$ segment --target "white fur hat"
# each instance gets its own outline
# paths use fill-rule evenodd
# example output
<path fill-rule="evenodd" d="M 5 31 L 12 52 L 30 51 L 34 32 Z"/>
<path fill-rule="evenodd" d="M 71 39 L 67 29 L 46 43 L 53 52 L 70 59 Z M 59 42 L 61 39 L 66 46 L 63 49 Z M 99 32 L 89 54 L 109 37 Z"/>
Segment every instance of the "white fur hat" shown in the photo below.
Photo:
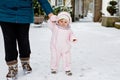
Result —
<path fill-rule="evenodd" d="M 69 21 L 70 24 L 72 21 L 70 14 L 67 12 L 60 12 L 58 15 L 58 20 L 57 21 L 61 19 L 65 19 Z"/>

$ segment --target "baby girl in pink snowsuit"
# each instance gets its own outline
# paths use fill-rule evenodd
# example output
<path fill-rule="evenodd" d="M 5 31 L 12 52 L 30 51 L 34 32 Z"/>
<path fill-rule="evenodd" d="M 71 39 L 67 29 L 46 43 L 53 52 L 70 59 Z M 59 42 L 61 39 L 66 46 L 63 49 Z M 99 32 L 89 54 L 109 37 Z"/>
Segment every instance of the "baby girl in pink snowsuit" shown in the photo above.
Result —
<path fill-rule="evenodd" d="M 68 75 L 72 75 L 70 64 L 70 56 L 71 42 L 76 42 L 77 39 L 76 38 L 73 34 L 72 30 L 70 28 L 70 24 L 72 21 L 71 22 L 71 17 L 69 13 L 65 12 L 61 12 L 57 15 L 59 16 L 55 16 L 55 15 L 51 17 L 48 21 L 48 25 L 52 32 L 51 43 L 50 42 L 51 56 L 51 71 L 52 69 L 51 73 L 56 73 L 57 71 L 61 56 L 63 60 L 63 64 L 64 64 L 63 66 L 66 74 Z"/>

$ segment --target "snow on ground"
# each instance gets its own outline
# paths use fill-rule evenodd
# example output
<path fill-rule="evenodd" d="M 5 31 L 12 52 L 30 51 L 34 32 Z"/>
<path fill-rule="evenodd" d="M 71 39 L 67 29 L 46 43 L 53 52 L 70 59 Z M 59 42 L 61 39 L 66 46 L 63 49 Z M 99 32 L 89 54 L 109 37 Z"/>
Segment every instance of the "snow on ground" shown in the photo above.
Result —
<path fill-rule="evenodd" d="M 113 28 L 109 27 L 109 28 L 101 26 L 101 24 L 100 23 L 86 22 L 75 22 L 77 23 L 72 23 L 72 28 L 75 35 L 77 36 L 78 40 L 77 44 L 72 44 L 71 57 L 72 69 L 73 75 L 71 76 L 66 76 L 62 68 L 62 62 L 61 60 L 60 65 L 58 73 L 54 75 L 50 73 L 50 51 L 49 46 L 51 36 L 51 32 L 50 31 L 46 26 L 46 24 L 42 25 L 45 27 L 37 27 L 32 24 L 30 30 L 30 40 L 32 52 L 31 57 L 31 65 L 33 69 L 33 71 L 31 74 L 25 75 L 23 73 L 21 65 L 19 60 L 19 67 L 18 80 L 119 80 L 120 78 L 120 34 L 120 30 Z M 5 76 L 7 72 L 7 66 L 4 60 L 4 52 L 3 39 L 1 29 L 0 32 L 0 37 L 1 35 L 0 42 L 0 80 L 5 80 Z"/>
<path fill-rule="evenodd" d="M 87 16 L 83 18 L 80 18 L 79 21 L 82 22 L 93 22 L 93 13 L 89 12 L 88 12 Z"/>

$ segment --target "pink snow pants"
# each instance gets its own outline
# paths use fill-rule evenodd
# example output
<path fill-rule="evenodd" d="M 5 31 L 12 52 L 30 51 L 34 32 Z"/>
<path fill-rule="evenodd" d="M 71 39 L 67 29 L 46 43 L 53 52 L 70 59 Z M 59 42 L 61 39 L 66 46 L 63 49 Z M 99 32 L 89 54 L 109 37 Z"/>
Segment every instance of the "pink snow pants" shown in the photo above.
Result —
<path fill-rule="evenodd" d="M 70 59 L 71 61 L 70 57 L 71 59 L 70 54 L 71 54 L 69 49 L 67 52 L 62 51 L 64 52 L 61 51 L 63 50 L 55 50 L 57 49 L 52 46 L 51 47 L 52 49 L 51 50 L 52 54 L 51 52 L 51 69 L 59 70 L 58 69 L 60 61 L 61 57 L 62 58 L 62 62 L 64 70 L 65 71 L 71 70 L 70 63 L 71 65 L 70 61 L 71 63 Z"/>

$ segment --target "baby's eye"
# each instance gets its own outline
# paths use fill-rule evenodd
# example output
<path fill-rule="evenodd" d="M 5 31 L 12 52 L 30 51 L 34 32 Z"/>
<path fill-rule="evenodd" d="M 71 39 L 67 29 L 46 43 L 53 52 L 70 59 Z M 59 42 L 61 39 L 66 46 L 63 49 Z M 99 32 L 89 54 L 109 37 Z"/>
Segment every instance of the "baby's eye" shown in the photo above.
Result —
<path fill-rule="evenodd" d="M 65 22 L 63 23 L 67 23 L 69 22 Z"/>
<path fill-rule="evenodd" d="M 63 23 L 63 21 L 60 22 Z"/>

